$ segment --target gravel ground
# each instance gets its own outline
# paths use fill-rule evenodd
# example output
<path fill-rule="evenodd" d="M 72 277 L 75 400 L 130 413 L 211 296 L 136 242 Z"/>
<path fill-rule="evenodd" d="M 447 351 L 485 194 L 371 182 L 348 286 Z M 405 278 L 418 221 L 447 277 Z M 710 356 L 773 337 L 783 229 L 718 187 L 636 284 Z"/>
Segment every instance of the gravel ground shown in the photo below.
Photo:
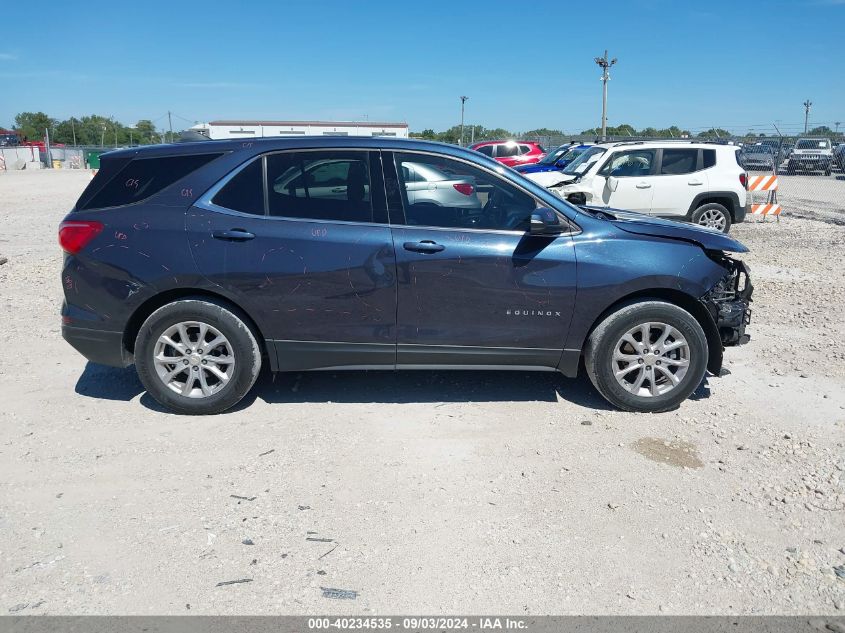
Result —
<path fill-rule="evenodd" d="M 814 214 L 805 206 L 775 223 L 754 221 L 735 227 L 735 234 L 753 250 L 747 257 L 756 287 L 751 344 L 727 353 L 728 376 L 710 379 L 677 412 L 639 416 L 609 410 L 586 380 L 531 373 L 315 373 L 263 376 L 249 402 L 227 414 L 206 418 L 179 417 L 160 410 L 144 393 L 133 371 L 89 365 L 60 338 L 60 255 L 55 236 L 57 223 L 89 180 L 83 172 L 25 172 L 0 176 L 0 282 L 0 613 L 35 614 L 424 613 L 601 614 L 842 614 L 845 606 L 845 279 L 841 271 L 845 226 L 793 216 Z"/>

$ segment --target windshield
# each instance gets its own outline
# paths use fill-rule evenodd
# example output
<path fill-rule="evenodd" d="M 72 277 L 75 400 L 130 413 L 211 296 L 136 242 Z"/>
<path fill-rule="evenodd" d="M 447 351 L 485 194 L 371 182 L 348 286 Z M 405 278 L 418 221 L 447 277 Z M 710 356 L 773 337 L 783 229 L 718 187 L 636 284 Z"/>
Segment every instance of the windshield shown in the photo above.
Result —
<path fill-rule="evenodd" d="M 563 169 L 562 173 L 569 175 L 579 175 L 585 173 L 599 158 L 606 151 L 603 147 L 593 146 L 583 152 Z"/>
<path fill-rule="evenodd" d="M 830 145 L 827 139 L 801 139 L 796 142 L 795 149 L 829 149 Z"/>
<path fill-rule="evenodd" d="M 571 145 L 565 145 L 567 146 L 562 146 L 548 153 L 539 163 L 540 164 L 549 165 L 554 163 L 565 155 L 570 151 Z"/>

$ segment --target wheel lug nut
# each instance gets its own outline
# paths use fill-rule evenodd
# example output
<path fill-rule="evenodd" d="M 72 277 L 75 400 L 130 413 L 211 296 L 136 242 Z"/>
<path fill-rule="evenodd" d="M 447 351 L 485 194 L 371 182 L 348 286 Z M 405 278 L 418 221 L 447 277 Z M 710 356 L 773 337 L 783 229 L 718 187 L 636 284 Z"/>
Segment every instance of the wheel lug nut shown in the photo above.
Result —
<path fill-rule="evenodd" d="M 643 359 L 638 359 L 638 364 L 643 364 L 644 360 L 643 362 Z"/>
<path fill-rule="evenodd" d="M 189 362 L 186 358 L 183 362 L 186 366 Z"/>
<path fill-rule="evenodd" d="M 194 366 L 193 369 L 193 371 L 196 371 L 194 372 L 198 371 L 198 367 L 196 366 Z"/>
<path fill-rule="evenodd" d="M 656 361 L 657 366 L 658 365 L 661 365 L 661 361 L 657 360 L 659 361 Z"/>
<path fill-rule="evenodd" d="M 203 366 L 204 365 L 208 364 L 207 363 L 207 362 L 204 358 L 202 361 Z"/>
<path fill-rule="evenodd" d="M 198 349 L 197 351 L 199 354 L 203 354 L 203 350 L 202 349 Z"/>

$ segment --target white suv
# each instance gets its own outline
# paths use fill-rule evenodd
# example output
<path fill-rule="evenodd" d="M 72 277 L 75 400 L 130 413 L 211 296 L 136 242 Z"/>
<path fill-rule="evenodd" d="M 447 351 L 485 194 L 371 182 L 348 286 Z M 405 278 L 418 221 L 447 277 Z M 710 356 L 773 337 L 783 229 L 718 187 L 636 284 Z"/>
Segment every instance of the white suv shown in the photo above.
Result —
<path fill-rule="evenodd" d="M 602 143 L 588 150 L 561 172 L 526 175 L 574 204 L 610 207 L 686 221 L 728 232 L 732 223 L 743 221 L 746 213 L 747 195 L 747 175 L 737 159 L 738 146 L 699 142 L 679 141 L 640 142 Z"/>

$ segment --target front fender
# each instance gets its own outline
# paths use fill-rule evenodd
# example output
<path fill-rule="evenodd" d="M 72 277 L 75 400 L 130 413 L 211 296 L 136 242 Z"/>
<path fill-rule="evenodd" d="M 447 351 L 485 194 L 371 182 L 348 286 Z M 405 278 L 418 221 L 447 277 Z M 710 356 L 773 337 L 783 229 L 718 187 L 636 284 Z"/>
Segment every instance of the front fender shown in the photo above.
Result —
<path fill-rule="evenodd" d="M 694 305 L 725 275 L 726 269 L 710 259 L 700 247 L 692 243 L 650 236 L 612 233 L 592 234 L 586 232 L 573 238 L 578 266 L 578 287 L 576 304 L 565 347 L 569 350 L 581 350 L 589 333 L 602 315 L 612 306 L 630 297 L 654 292 L 656 296 L 676 296 L 689 305 Z"/>

